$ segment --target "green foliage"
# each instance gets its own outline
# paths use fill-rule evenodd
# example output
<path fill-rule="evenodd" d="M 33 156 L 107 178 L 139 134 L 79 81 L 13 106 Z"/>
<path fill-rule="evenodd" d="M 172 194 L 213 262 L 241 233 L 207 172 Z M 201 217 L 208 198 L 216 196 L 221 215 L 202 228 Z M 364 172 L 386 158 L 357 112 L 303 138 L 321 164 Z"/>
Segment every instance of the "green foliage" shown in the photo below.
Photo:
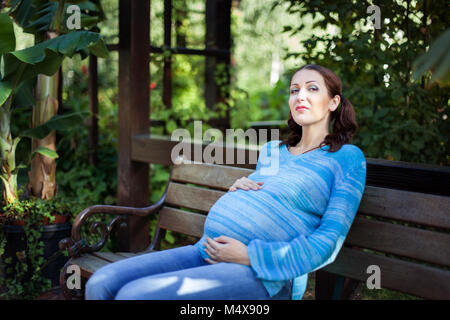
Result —
<path fill-rule="evenodd" d="M 69 32 L 65 23 L 68 18 L 67 8 L 72 4 L 76 4 L 80 9 L 82 27 L 86 28 L 90 28 L 94 26 L 105 19 L 105 16 L 101 4 L 101 0 L 68 0 L 57 1 L 39 0 L 10 0 L 5 5 L 10 8 L 8 13 L 15 19 L 16 23 L 27 32 L 35 34 L 44 33 L 50 30 L 56 30 L 60 33 L 65 33 Z"/>
<path fill-rule="evenodd" d="M 58 170 L 56 174 L 56 179 L 58 183 L 58 193 L 65 197 L 72 197 L 78 199 L 83 206 L 77 213 L 89 206 L 97 204 L 116 204 L 116 199 L 115 195 L 117 188 L 117 154 L 115 149 L 106 144 L 104 140 L 100 139 L 97 165 L 90 164 L 88 160 L 89 158 L 88 135 L 87 128 L 83 127 L 66 135 L 58 142 L 58 150 L 61 156 L 57 161 Z"/>
<path fill-rule="evenodd" d="M 151 193 L 150 202 L 155 204 L 162 196 L 167 184 L 169 179 L 170 171 L 169 166 L 167 166 L 156 164 L 150 164 L 150 173 L 151 171 L 150 178 Z"/>
<path fill-rule="evenodd" d="M 428 57 L 421 58 L 422 68 L 418 68 L 419 78 L 413 79 L 414 63 L 445 30 L 445 3 L 440 0 L 427 7 L 427 17 L 423 17 L 424 1 L 409 1 L 410 15 L 406 16 L 407 1 L 386 1 L 379 5 L 384 23 L 378 31 L 367 25 L 369 1 L 356 1 L 338 0 L 331 2 L 307 0 L 302 1 L 242 1 L 239 8 L 232 11 L 232 24 L 233 42 L 231 68 L 227 71 L 222 64 L 216 69 L 215 80 L 226 99 L 210 110 L 206 108 L 204 100 L 204 86 L 205 58 L 197 56 L 164 54 L 151 54 L 151 80 L 150 93 L 151 119 L 167 121 L 164 128 L 151 127 L 151 134 L 170 134 L 179 127 L 185 127 L 193 133 L 192 120 L 204 120 L 224 116 L 226 108 L 230 108 L 232 128 L 247 128 L 250 121 L 271 120 L 286 120 L 289 114 L 288 87 L 293 70 L 305 63 L 321 64 L 336 72 L 343 80 L 343 92 L 355 107 L 360 128 L 353 142 L 362 147 L 367 157 L 450 165 L 448 139 L 450 132 L 447 118 L 449 95 L 448 89 L 432 85 L 430 72 L 422 70 L 433 70 L 437 58 L 431 66 Z M 76 214 L 92 204 L 116 204 L 117 166 L 118 55 L 115 51 L 105 60 L 99 60 L 99 146 L 97 167 L 89 163 L 88 128 L 82 125 L 59 134 L 57 168 L 58 197 L 70 200 L 72 213 Z M 204 1 L 173 0 L 173 18 L 177 26 L 172 33 L 172 46 L 204 48 L 204 16 L 196 12 L 204 10 Z M 64 84 L 63 99 L 64 111 L 88 112 L 87 65 L 78 55 L 63 62 Z M 101 33 L 109 43 L 118 43 L 118 1 L 104 0 L 102 4 L 109 19 L 100 23 Z M 169 167 L 150 164 L 150 202 L 155 203 L 162 195 L 169 177 Z M 163 0 L 151 1 L 151 41 L 154 46 L 163 46 Z M 172 108 L 168 110 L 163 101 L 163 58 L 172 59 Z M 29 115 L 28 110 L 17 108 L 12 111 L 14 120 L 10 127 L 14 135 L 28 123 Z M 162 248 L 172 247 L 186 240 L 175 233 L 167 232 Z M 26 158 L 29 146 L 27 141 L 19 145 L 17 153 L 19 159 Z M 383 291 L 372 297 L 370 292 L 365 294 L 370 298 L 388 297 L 389 293 Z M 150 235 L 153 236 L 157 221 L 155 216 L 151 221 Z M 50 23 L 44 13 L 41 22 L 34 21 L 34 28 L 40 23 Z M 91 243 L 97 237 L 87 232 L 83 234 Z M 277 73 L 271 65 L 281 63 L 283 68 Z M 272 73 L 279 74 L 278 80 L 270 81 Z M 109 242 L 104 250 L 112 250 L 114 244 Z M 11 42 L 1 42 L 6 48 L 11 48 Z M 25 94 L 16 93 L 16 98 L 26 98 Z M 19 106 L 29 105 L 29 102 L 14 103 Z M 231 86 L 227 87 L 228 77 L 231 77 Z M 47 15 L 52 7 L 48 4 Z M 53 54 L 44 50 L 44 54 Z"/>
<path fill-rule="evenodd" d="M 89 128 L 84 125 L 69 128 L 64 134 L 57 137 L 57 149 L 59 157 L 56 161 L 57 168 L 56 179 L 58 186 L 58 194 L 64 197 L 75 198 L 79 200 L 80 206 L 78 212 L 89 206 L 97 204 L 116 204 L 117 176 L 117 145 L 116 130 L 109 122 L 111 115 L 107 109 L 102 107 L 99 117 L 99 136 L 97 160 L 97 165 L 90 163 Z M 88 112 L 89 108 L 87 97 L 86 77 L 79 68 L 74 74 L 74 80 L 82 85 L 69 87 L 63 96 L 67 96 L 62 103 L 69 108 L 71 112 L 80 113 Z M 111 109 L 117 110 L 117 105 L 111 105 Z M 115 111 L 112 116 L 116 116 Z"/>
<path fill-rule="evenodd" d="M 17 176 L 19 169 L 27 166 L 23 164 L 16 166 L 15 152 L 21 138 L 20 137 L 13 138 L 10 131 L 11 113 L 12 107 L 16 107 L 13 103 L 19 103 L 19 107 L 28 106 L 35 103 L 31 93 L 35 84 L 34 80 L 40 74 L 51 76 L 59 69 L 64 57 L 79 54 L 85 57 L 89 53 L 103 57 L 109 56 L 100 34 L 88 31 L 71 32 L 39 43 L 31 47 L 15 51 L 6 52 L 5 49 L 14 50 L 15 36 L 12 20 L 4 13 L 0 13 L 0 21 L 2 27 L 0 42 L 8 44 L 2 47 L 0 62 L 2 69 L 0 75 L 0 148 L 2 161 L 8 165 L 3 165 L 0 177 L 4 187 L 6 202 L 11 203 L 17 199 Z M 69 114 L 71 115 L 54 116 L 47 122 L 24 132 L 22 136 L 41 139 L 48 135 L 51 131 L 76 125 L 85 118 L 87 114 Z M 24 17 L 31 18 L 34 7 L 29 8 L 29 1 L 22 7 L 23 1 L 14 1 L 10 12 L 22 24 L 28 20 Z M 46 148 L 40 148 L 30 154 L 29 161 L 37 152 L 55 159 L 57 155 L 52 151 Z M 50 108 L 43 111 L 49 114 Z"/>
<path fill-rule="evenodd" d="M 76 200 L 62 197 L 56 197 L 49 200 L 45 200 L 33 197 L 29 197 L 28 199 L 22 199 L 16 203 L 4 205 L 2 208 L 2 213 L 0 218 L 3 223 L 9 223 L 15 221 L 20 221 L 29 217 L 35 222 L 28 225 L 38 224 L 42 223 L 42 218 L 48 218 L 51 223 L 54 221 L 54 214 L 66 216 L 71 216 L 74 211 L 74 206 L 76 206 Z"/>
<path fill-rule="evenodd" d="M 362 285 L 362 300 L 422 300 L 421 298 L 417 297 L 407 294 L 396 291 L 383 288 L 379 289 L 368 289 L 366 285 Z"/>
<path fill-rule="evenodd" d="M 450 28 L 436 39 L 430 48 L 428 52 L 419 57 L 414 63 L 415 70 L 413 76 L 416 80 L 426 72 L 426 71 L 431 70 L 433 74 L 431 80 L 446 85 L 450 84 Z"/>
<path fill-rule="evenodd" d="M 6 53 L 7 52 L 14 51 L 16 44 L 14 33 L 13 25 L 11 22 L 9 17 L 5 14 L 0 14 L 0 39 L 3 39 L 0 43 L 0 54 Z"/>
<path fill-rule="evenodd" d="M 207 120 L 217 115 L 216 111 L 208 110 L 205 105 L 202 90 L 204 82 L 203 78 L 204 74 L 204 59 L 181 55 L 172 55 L 172 72 L 173 76 L 172 81 L 172 88 L 173 92 L 172 99 L 172 108 L 168 109 L 165 105 L 162 98 L 163 94 L 162 78 L 163 78 L 163 55 L 152 55 L 151 66 L 150 70 L 152 71 L 151 79 L 155 86 L 151 91 L 151 119 L 166 121 L 166 132 L 170 135 L 173 131 L 179 127 L 186 127 L 189 122 L 193 120 Z"/>
<path fill-rule="evenodd" d="M 91 54 L 101 57 L 108 58 L 108 53 L 99 33 L 86 30 L 71 32 L 65 28 L 67 6 L 75 2 L 82 11 L 81 20 L 84 28 L 91 28 L 104 19 L 100 0 L 79 1 L 10 0 L 4 4 L 9 8 L 8 13 L 23 30 L 35 34 L 38 44 L 15 52 L 15 35 L 12 21 L 4 12 L 0 13 L 1 38 L 0 57 L 0 139 L 3 171 L 1 176 L 5 192 L 5 205 L 0 215 L 0 226 L 23 220 L 27 249 L 17 253 L 17 264 L 10 256 L 2 259 L 6 267 L 6 272 L 13 277 L 2 279 L 1 285 L 7 289 L 5 297 L 10 298 L 32 299 L 38 294 L 49 288 L 49 281 L 41 277 L 41 271 L 48 261 L 44 260 L 40 229 L 46 219 L 53 221 L 53 213 L 72 215 L 79 212 L 94 197 L 108 188 L 97 185 L 96 181 L 92 184 L 94 191 L 90 194 L 88 199 L 72 194 L 62 197 L 63 191 L 55 198 L 46 201 L 30 197 L 18 200 L 17 181 L 18 169 L 28 167 L 24 165 L 15 166 L 15 151 L 21 136 L 42 139 L 54 130 L 71 129 L 85 119 L 89 112 L 59 115 L 50 115 L 47 119 L 53 116 L 49 121 L 21 134 L 23 127 L 15 123 L 11 126 L 11 114 L 18 110 L 23 115 L 24 108 L 35 104 L 31 91 L 35 85 L 37 75 L 53 76 L 60 67 L 65 57 L 79 55 L 84 58 Z M 28 158 L 38 153 L 54 159 L 59 155 L 47 148 L 39 147 Z M 2 230 L 0 240 L 0 254 L 4 254 L 7 243 Z M 48 31 L 55 31 L 57 36 L 43 42 Z M 19 137 L 12 139 L 10 128 L 15 130 Z M 27 153 L 22 148 L 21 153 L 22 158 L 27 158 Z M 50 109 L 38 111 L 49 114 Z M 96 193 L 97 187 L 102 191 Z M 81 169 L 79 175 L 84 174 Z"/>
<path fill-rule="evenodd" d="M 290 56 L 296 58 L 300 65 L 304 63 L 313 63 L 326 66 L 340 76 L 343 83 L 343 93 L 355 106 L 357 121 L 360 128 L 353 142 L 362 147 L 367 157 L 414 162 L 430 163 L 449 166 L 450 162 L 449 137 L 450 127 L 447 119 L 449 95 L 449 89 L 430 85 L 430 75 L 425 75 L 418 81 L 412 80 L 412 66 L 414 59 L 421 55 L 427 45 L 446 30 L 445 18 L 442 14 L 447 6 L 445 1 L 435 1 L 424 10 L 424 1 L 409 2 L 405 1 L 387 1 L 379 4 L 383 23 L 379 31 L 367 24 L 366 8 L 371 4 L 367 1 L 356 1 L 336 0 L 332 4 L 309 0 L 304 1 L 281 1 L 285 4 L 289 4 L 287 11 L 298 18 L 296 25 L 287 26 L 286 31 L 290 35 L 299 34 L 305 26 L 303 17 L 312 16 L 315 20 L 314 24 L 308 27 L 322 30 L 304 42 L 304 49 L 299 52 L 291 52 Z"/>
<path fill-rule="evenodd" d="M 235 128 L 248 128 L 250 122 L 255 121 L 284 120 L 288 119 L 289 115 L 289 106 L 287 102 L 289 83 L 290 80 L 288 76 L 284 75 L 276 82 L 272 88 L 268 89 L 260 89 L 252 92 L 248 92 L 240 88 L 238 88 L 236 84 L 231 83 L 231 99 L 234 100 L 235 107 L 231 109 L 232 127 Z"/>
<path fill-rule="evenodd" d="M 231 29 L 233 42 L 231 64 L 231 81 L 230 98 L 235 101 L 236 107 L 231 109 L 231 120 L 233 128 L 248 128 L 248 123 L 254 121 L 287 120 L 289 115 L 288 92 L 290 74 L 284 70 L 290 70 L 298 65 L 298 61 L 285 56 L 287 51 L 299 51 L 302 47 L 302 43 L 319 30 L 313 29 L 305 29 L 300 33 L 292 35 L 283 32 L 283 25 L 294 25 L 298 23 L 298 17 L 286 12 L 285 7 L 281 5 L 273 8 L 273 1 L 242 1 L 232 11 L 232 24 Z M 303 21 L 310 21 L 310 17 L 305 17 Z"/>
<path fill-rule="evenodd" d="M 76 54 L 80 54 L 83 57 L 87 57 L 88 53 L 90 52 L 101 57 L 108 57 L 107 51 L 100 34 L 88 31 L 73 32 L 50 39 L 25 49 L 6 53 L 3 55 L 4 63 L 4 69 L 0 83 L 0 105 L 3 105 L 19 85 L 25 81 L 33 78 L 40 74 L 51 76 L 58 70 L 65 56 L 71 57 Z"/>
<path fill-rule="evenodd" d="M 8 205 L 3 204 L 0 214 L 0 224 L 2 228 L 0 231 L 0 255 L 7 277 L 0 277 L 0 286 L 6 288 L 6 292 L 1 294 L 0 298 L 13 299 L 32 299 L 51 288 L 50 280 L 43 277 L 42 272 L 48 262 L 44 257 L 44 244 L 42 240 L 42 225 L 45 220 L 48 220 L 50 224 L 54 222 L 56 215 L 69 216 L 73 214 L 76 207 L 76 201 L 60 197 L 56 197 L 50 200 L 44 200 L 32 197 L 27 199 L 22 199 Z M 24 236 L 26 243 L 25 249 L 15 253 L 17 259 L 7 255 L 5 250 L 7 243 L 6 233 L 3 227 L 23 220 Z"/>

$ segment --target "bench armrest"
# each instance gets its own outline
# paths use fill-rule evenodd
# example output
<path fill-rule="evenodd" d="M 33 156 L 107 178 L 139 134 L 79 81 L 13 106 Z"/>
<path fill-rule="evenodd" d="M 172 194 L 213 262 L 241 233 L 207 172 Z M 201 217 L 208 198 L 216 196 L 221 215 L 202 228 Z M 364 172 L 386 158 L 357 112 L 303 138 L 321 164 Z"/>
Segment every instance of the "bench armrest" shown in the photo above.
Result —
<path fill-rule="evenodd" d="M 98 251 L 104 246 L 114 226 L 118 224 L 123 226 L 125 223 L 125 217 L 130 216 L 147 217 L 152 214 L 156 214 L 163 205 L 165 200 L 166 191 L 159 201 L 150 206 L 141 208 L 107 205 L 95 205 L 87 208 L 77 215 L 72 227 L 71 237 L 63 239 L 59 242 L 59 249 L 63 250 L 67 249 L 70 256 L 75 257 L 83 253 L 88 253 Z M 86 241 L 81 238 L 81 228 L 89 217 L 95 214 L 107 214 L 116 216 L 108 225 L 98 221 L 91 224 L 90 231 L 95 232 L 98 228 L 101 232 L 101 238 L 98 243 L 89 246 Z"/>

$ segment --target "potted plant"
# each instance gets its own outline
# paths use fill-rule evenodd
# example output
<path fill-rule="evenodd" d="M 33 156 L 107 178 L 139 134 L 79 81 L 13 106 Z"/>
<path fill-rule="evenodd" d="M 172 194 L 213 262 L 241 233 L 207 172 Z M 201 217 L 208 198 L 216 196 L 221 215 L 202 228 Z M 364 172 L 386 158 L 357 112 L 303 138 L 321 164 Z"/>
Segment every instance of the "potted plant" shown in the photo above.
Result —
<path fill-rule="evenodd" d="M 55 224 L 55 215 L 67 217 L 74 213 L 70 208 L 70 202 L 65 199 L 55 197 L 50 200 L 44 200 L 32 197 L 23 198 L 9 205 L 3 205 L 0 218 L 2 229 L 0 233 L 0 249 L 3 268 L 3 276 L 0 282 L 3 291 L 0 295 L 2 298 L 23 299 L 31 299 L 53 287 L 58 281 L 59 269 L 65 264 L 66 257 L 58 252 L 58 242 L 65 237 L 70 234 L 71 226 L 70 222 Z"/>
<path fill-rule="evenodd" d="M 55 131 L 79 125 L 89 114 L 83 113 L 75 113 L 64 115 L 57 115 L 58 103 L 57 99 L 59 70 L 64 58 L 79 54 L 84 58 L 91 54 L 106 58 L 108 54 L 100 33 L 87 30 L 70 31 L 65 27 L 66 9 L 70 4 L 76 3 L 84 11 L 80 19 L 91 26 L 104 18 L 99 1 L 72 1 L 12 0 L 7 2 L 9 12 L 0 11 L 0 93 L 0 149 L 2 164 L 0 171 L 0 178 L 3 188 L 3 198 L 0 213 L 0 253 L 5 277 L 1 278 L 7 296 L 15 298 L 32 298 L 48 287 L 49 281 L 42 276 L 42 271 L 48 264 L 45 259 L 52 259 L 60 239 L 70 235 L 70 226 L 67 222 L 67 217 L 73 207 L 68 200 L 58 198 L 55 176 L 57 154 L 55 148 Z M 20 133 L 16 137 L 12 137 L 10 126 L 12 109 L 17 106 L 33 106 L 31 128 Z M 13 25 L 13 19 L 23 30 L 34 34 L 37 44 L 26 49 L 15 51 L 15 37 Z M 32 147 L 27 163 L 16 164 L 16 148 L 23 138 L 32 138 Z M 19 170 L 30 167 L 28 188 L 18 189 L 17 180 Z M 44 242 L 46 230 L 57 237 L 48 247 Z M 63 234 L 56 230 L 62 226 Z"/>

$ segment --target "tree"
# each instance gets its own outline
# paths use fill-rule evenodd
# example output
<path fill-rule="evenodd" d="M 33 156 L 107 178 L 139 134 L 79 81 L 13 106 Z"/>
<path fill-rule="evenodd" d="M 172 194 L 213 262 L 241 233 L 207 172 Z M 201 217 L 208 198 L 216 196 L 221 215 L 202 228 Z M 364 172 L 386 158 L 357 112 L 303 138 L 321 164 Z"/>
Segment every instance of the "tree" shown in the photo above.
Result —
<path fill-rule="evenodd" d="M 55 169 L 55 135 L 54 130 L 78 123 L 83 118 L 83 114 L 76 114 L 57 116 L 58 71 L 64 58 L 80 54 L 84 59 L 90 53 L 102 57 L 108 57 L 106 48 L 99 33 L 85 30 L 71 31 L 64 22 L 68 20 L 66 15 L 68 6 L 76 3 L 79 9 L 81 25 L 86 28 L 91 27 L 104 18 L 99 0 L 91 1 L 67 1 L 61 0 L 57 2 L 38 0 L 17 0 L 8 2 L 10 17 L 27 32 L 33 33 L 38 43 L 31 47 L 17 51 L 13 51 L 15 47 L 15 37 L 11 19 L 4 13 L 0 14 L 1 32 L 1 43 L 0 52 L 4 67 L 0 76 L 0 143 L 2 158 L 2 171 L 1 178 L 4 185 L 5 203 L 9 204 L 18 199 L 17 184 L 17 171 L 27 165 L 15 165 L 15 150 L 22 137 L 31 137 L 33 141 L 30 159 L 33 163 L 29 174 L 30 180 L 29 189 L 33 195 L 47 200 L 56 195 Z M 12 138 L 10 130 L 11 110 L 15 105 L 33 105 L 33 117 L 31 121 L 31 129 L 21 133 L 18 137 Z M 35 100 L 32 94 L 33 88 L 37 92 Z"/>

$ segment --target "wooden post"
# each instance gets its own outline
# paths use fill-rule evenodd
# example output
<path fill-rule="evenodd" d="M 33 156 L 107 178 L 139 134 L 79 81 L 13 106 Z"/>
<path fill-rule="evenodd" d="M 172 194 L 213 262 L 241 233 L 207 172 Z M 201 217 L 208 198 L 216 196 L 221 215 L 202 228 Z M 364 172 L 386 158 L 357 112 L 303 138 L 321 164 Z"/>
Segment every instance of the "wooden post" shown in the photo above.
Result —
<path fill-rule="evenodd" d="M 89 104 L 92 115 L 90 119 L 89 136 L 89 160 L 90 164 L 97 166 L 98 142 L 98 70 L 97 57 L 91 54 L 89 57 Z"/>
<path fill-rule="evenodd" d="M 231 38 L 230 26 L 231 20 L 231 0 L 206 0 L 206 30 L 205 49 L 211 48 L 228 50 L 228 54 L 224 57 L 206 56 L 205 69 L 205 104 L 208 109 L 212 109 L 215 104 L 219 102 L 225 102 L 227 96 L 222 93 L 221 88 L 224 88 L 230 84 L 230 77 L 229 73 Z M 227 128 L 230 128 L 230 113 L 228 107 L 225 117 L 221 119 L 211 119 L 209 122 L 210 125 L 223 131 Z M 216 85 L 215 79 L 215 74 L 217 71 L 217 65 L 223 62 L 226 66 L 226 73 L 227 81 L 220 86 Z"/>
<path fill-rule="evenodd" d="M 148 134 L 150 122 L 149 89 L 150 35 L 150 1 L 132 0 L 119 0 L 119 100 L 118 125 L 118 205 L 138 207 L 149 206 L 149 164 L 132 161 L 131 156 L 132 137 L 139 134 Z M 134 218 L 127 218 L 127 227 L 119 229 L 118 242 L 118 250 L 136 252 L 145 249 L 149 244 L 149 219 Z"/>
<path fill-rule="evenodd" d="M 163 103 L 167 109 L 172 109 L 172 75 L 171 68 L 172 58 L 170 55 L 169 57 L 165 56 L 164 59 L 163 85 Z M 171 48 L 171 36 L 172 14 L 172 0 L 164 0 L 164 46 L 167 50 Z"/>

